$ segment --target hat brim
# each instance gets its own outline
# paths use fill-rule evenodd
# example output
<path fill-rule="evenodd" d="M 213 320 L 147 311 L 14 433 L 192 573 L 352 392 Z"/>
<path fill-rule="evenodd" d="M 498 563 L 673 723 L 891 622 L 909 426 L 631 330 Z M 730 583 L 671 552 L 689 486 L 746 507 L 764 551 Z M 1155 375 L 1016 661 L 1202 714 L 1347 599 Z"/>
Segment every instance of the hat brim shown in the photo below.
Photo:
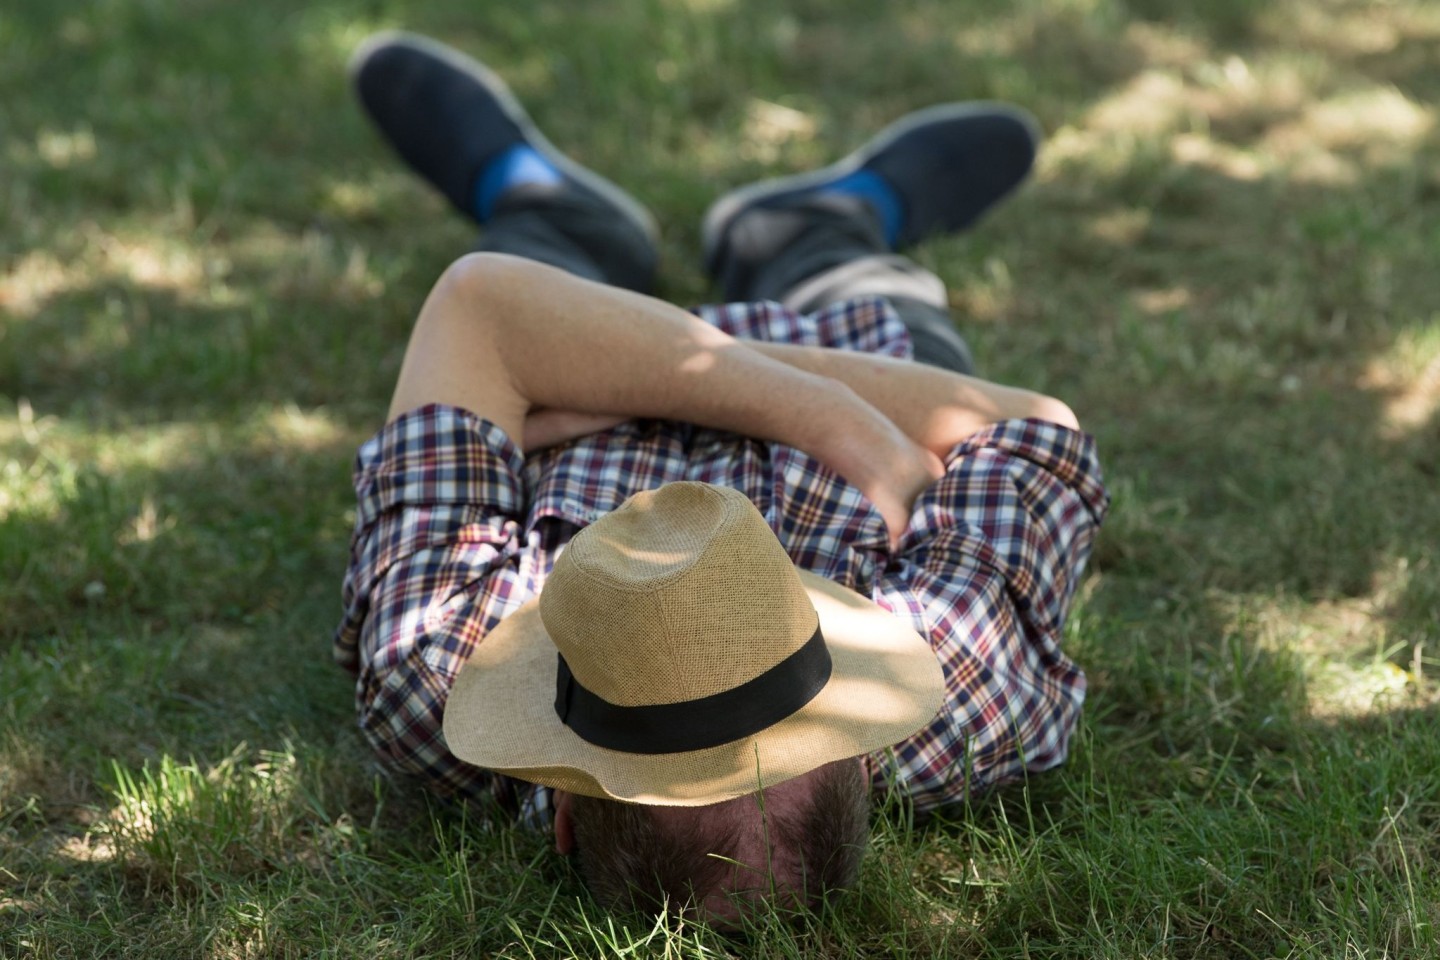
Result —
<path fill-rule="evenodd" d="M 514 777 L 579 794 L 653 805 L 696 806 L 721 802 L 799 776 L 823 764 L 891 746 L 927 724 L 939 710 L 944 696 L 944 673 L 928 642 L 898 617 L 852 591 L 803 570 L 798 572 L 817 612 L 832 661 L 832 676 L 820 693 L 796 713 L 757 734 L 716 747 L 679 753 L 640 755 L 608 749 L 589 743 L 561 722 L 554 709 L 556 649 L 545 630 L 536 601 L 527 603 L 489 632 L 460 671 L 445 707 L 443 730 L 449 749 L 461 760 Z"/>

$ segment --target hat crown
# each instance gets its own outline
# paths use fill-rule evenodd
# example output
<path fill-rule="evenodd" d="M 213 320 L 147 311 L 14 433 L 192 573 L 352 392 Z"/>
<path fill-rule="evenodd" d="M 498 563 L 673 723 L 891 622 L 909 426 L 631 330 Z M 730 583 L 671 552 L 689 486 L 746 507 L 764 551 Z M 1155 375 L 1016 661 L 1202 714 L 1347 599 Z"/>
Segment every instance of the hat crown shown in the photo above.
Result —
<path fill-rule="evenodd" d="M 792 562 L 754 505 L 736 490 L 682 481 L 636 495 L 576 535 L 557 561 L 541 594 L 539 615 L 578 683 L 617 707 L 681 703 L 722 692 L 750 681 L 793 654 L 814 634 L 818 617 Z"/>

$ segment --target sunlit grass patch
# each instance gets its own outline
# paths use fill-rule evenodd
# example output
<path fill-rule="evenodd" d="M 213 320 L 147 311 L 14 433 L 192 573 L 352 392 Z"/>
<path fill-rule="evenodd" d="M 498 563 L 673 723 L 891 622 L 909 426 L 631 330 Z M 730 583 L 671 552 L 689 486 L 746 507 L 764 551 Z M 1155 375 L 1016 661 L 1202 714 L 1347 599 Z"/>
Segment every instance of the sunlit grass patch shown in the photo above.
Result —
<path fill-rule="evenodd" d="M 147 876 L 152 883 L 205 885 L 275 870 L 293 862 L 317 870 L 337 854 L 356 849 L 360 839 L 349 816 L 326 811 L 323 757 L 297 757 L 294 746 L 276 751 L 252 751 L 242 743 L 226 758 L 202 770 L 197 764 L 180 762 L 167 755 L 136 773 L 118 765 L 113 769 L 115 804 L 100 823 L 118 858 Z"/>
<path fill-rule="evenodd" d="M 1290 43 L 1344 56 L 1382 55 L 1395 52 L 1403 43 L 1440 38 L 1440 12 L 1428 4 L 1308 3 L 1303 0 L 1287 0 L 1270 6 L 1260 19 L 1271 35 Z"/>
<path fill-rule="evenodd" d="M 1372 360 L 1363 375 L 1361 385 L 1384 394 L 1384 428 L 1390 436 L 1398 438 L 1421 431 L 1440 417 L 1440 313 L 1428 322 L 1403 331 L 1390 350 Z"/>

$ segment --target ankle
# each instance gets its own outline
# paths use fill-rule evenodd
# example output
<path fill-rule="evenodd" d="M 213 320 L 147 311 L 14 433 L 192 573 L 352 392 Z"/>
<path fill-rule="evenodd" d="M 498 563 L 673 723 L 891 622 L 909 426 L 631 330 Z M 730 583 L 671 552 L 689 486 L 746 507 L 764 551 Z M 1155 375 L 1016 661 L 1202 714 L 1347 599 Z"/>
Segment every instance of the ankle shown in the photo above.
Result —
<path fill-rule="evenodd" d="M 859 169 L 821 188 L 819 196 L 855 197 L 867 203 L 879 219 L 887 246 L 893 249 L 896 245 L 904 220 L 904 210 L 902 200 L 894 188 L 879 173 L 866 169 Z"/>
<path fill-rule="evenodd" d="M 527 143 L 521 142 L 511 146 L 487 162 L 476 178 L 473 193 L 473 212 L 482 223 L 490 219 L 501 196 L 512 189 L 522 186 L 556 187 L 562 183 L 563 177 L 557 167 L 541 153 Z"/>

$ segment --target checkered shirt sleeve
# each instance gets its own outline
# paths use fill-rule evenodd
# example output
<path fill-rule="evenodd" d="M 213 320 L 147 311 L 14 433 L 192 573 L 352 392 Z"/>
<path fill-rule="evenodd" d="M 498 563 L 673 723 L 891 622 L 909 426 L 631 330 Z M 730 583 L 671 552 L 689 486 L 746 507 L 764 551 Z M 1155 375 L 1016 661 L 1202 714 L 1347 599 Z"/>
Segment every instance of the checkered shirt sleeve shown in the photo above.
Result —
<path fill-rule="evenodd" d="M 979 433 L 950 451 L 946 475 L 918 498 L 906 537 L 892 552 L 882 519 L 861 493 L 817 461 L 793 448 L 675 422 L 639 420 L 525 458 L 495 425 L 454 407 L 430 406 L 396 418 L 360 449 L 354 473 L 358 510 L 334 656 L 355 674 L 360 728 L 386 766 L 420 776 L 441 794 L 496 795 L 519 806 L 524 786 L 463 763 L 448 752 L 441 731 L 444 701 L 460 667 L 493 626 L 540 590 L 559 552 L 576 532 L 635 493 L 676 480 L 698 480 L 738 488 L 756 504 L 796 564 L 871 597 L 928 637 L 946 672 L 946 706 L 926 728 L 868 760 L 876 788 L 898 788 L 925 810 L 1062 760 L 1084 695 L 1084 676 L 1059 648 L 1064 617 L 1107 503 L 1091 438 L 1041 421 L 1006 421 Z M 738 337 L 910 356 L 910 340 L 884 300 L 858 300 L 803 317 L 770 303 L 702 308 L 701 318 Z"/>
<path fill-rule="evenodd" d="M 481 794 L 495 787 L 491 775 L 453 758 L 441 737 L 443 706 L 459 668 L 481 637 L 531 594 L 524 588 L 526 556 L 515 521 L 524 506 L 520 452 L 500 428 L 453 407 L 429 406 L 397 419 L 359 449 L 353 475 L 358 503 L 350 563 L 342 588 L 345 612 L 334 646 L 336 660 L 357 675 L 356 699 L 360 728 L 387 767 L 425 777 L 438 792 Z"/>
<path fill-rule="evenodd" d="M 924 811 L 1062 762 L 1085 695 L 1085 679 L 1081 669 L 1062 652 L 1060 641 L 1066 614 L 1108 502 L 1090 436 L 1039 420 L 1011 420 L 992 425 L 956 446 L 946 459 L 947 474 L 917 499 L 906 540 L 876 584 L 874 599 L 910 621 L 931 643 L 945 670 L 946 703 L 931 725 L 870 760 L 876 784 L 895 783 Z"/>

